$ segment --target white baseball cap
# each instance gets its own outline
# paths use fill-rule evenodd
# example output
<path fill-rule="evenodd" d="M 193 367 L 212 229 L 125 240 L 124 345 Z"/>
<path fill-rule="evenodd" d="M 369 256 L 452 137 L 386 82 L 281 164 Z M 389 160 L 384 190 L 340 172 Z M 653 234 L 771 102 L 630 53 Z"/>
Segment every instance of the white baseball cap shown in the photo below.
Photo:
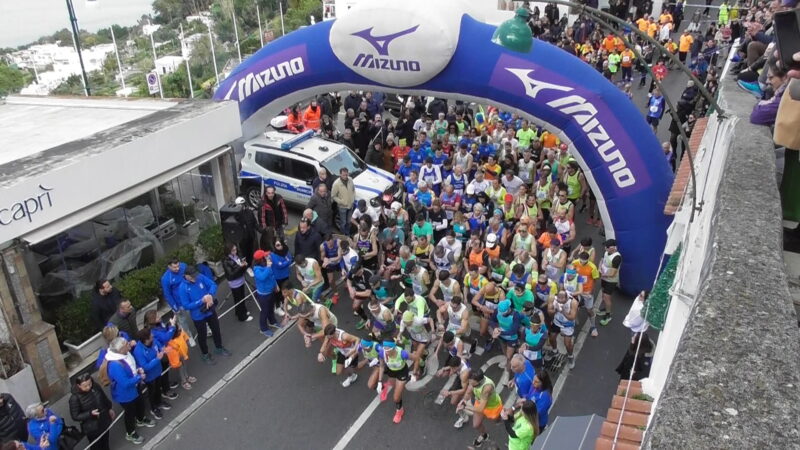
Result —
<path fill-rule="evenodd" d="M 400 210 L 402 207 L 401 203 L 396 201 L 392 203 L 391 206 L 392 211 L 396 212 Z"/>
<path fill-rule="evenodd" d="M 242 205 L 245 204 L 245 200 L 241 195 L 234 200 L 234 204 L 238 205 Z"/>
<path fill-rule="evenodd" d="M 494 248 L 497 242 L 497 235 L 494 233 L 489 233 L 486 238 L 487 242 L 487 247 L 490 248 Z"/>

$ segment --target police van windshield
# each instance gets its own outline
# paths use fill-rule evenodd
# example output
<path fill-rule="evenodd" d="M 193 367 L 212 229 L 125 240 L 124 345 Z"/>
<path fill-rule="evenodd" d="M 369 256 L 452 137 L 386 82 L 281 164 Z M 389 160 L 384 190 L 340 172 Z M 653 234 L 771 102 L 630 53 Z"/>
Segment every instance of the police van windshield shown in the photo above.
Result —
<path fill-rule="evenodd" d="M 352 151 L 345 147 L 342 147 L 340 151 L 337 152 L 332 156 L 322 162 L 322 166 L 326 168 L 331 175 L 338 176 L 341 168 L 347 168 L 349 172 L 349 177 L 354 177 L 363 172 L 366 168 L 366 164 L 356 155 Z"/>

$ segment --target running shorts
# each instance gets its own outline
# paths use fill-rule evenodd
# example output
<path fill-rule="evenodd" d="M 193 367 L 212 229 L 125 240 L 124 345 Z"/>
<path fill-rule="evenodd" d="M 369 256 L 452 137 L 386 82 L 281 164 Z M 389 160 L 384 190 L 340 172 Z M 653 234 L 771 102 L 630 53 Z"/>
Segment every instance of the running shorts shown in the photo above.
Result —
<path fill-rule="evenodd" d="M 491 419 L 495 420 L 499 418 L 503 407 L 502 403 L 494 407 L 488 407 L 484 408 L 483 412 L 482 412 L 485 417 Z"/>
<path fill-rule="evenodd" d="M 578 297 L 579 302 L 579 306 L 582 307 L 587 308 L 585 309 L 590 310 L 593 308 L 594 304 L 594 297 L 590 294 L 579 294 Z"/>
<path fill-rule="evenodd" d="M 345 355 L 338 351 L 336 353 L 336 360 L 337 364 L 340 364 L 344 365 L 346 361 L 346 359 Z M 358 352 L 353 356 L 352 360 L 348 366 L 345 367 L 349 368 L 356 368 L 359 360 Z"/>
<path fill-rule="evenodd" d="M 405 382 L 410 380 L 410 378 L 408 366 L 404 366 L 403 368 L 397 371 L 394 371 L 387 368 L 385 371 L 387 376 L 395 379 L 399 381 Z"/>
<path fill-rule="evenodd" d="M 603 293 L 606 294 L 611 295 L 617 287 L 617 283 L 615 282 L 610 282 L 605 280 L 601 280 L 601 288 Z"/>
<path fill-rule="evenodd" d="M 566 337 L 572 337 L 574 334 L 574 327 L 562 327 L 558 326 L 554 321 L 550 327 L 550 333 L 554 334 L 558 333 Z"/>

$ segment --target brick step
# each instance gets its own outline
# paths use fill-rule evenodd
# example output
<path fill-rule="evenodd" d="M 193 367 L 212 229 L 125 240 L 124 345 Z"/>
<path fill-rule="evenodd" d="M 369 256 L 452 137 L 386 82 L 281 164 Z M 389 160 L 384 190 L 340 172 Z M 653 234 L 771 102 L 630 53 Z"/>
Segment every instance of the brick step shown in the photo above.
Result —
<path fill-rule="evenodd" d="M 641 389 L 642 387 L 641 382 L 639 381 L 620 380 L 619 385 L 618 383 L 619 388 L 623 389 L 627 388 L 629 381 L 632 388 L 637 388 Z"/>
<path fill-rule="evenodd" d="M 638 444 L 622 440 L 617 440 L 616 446 L 614 446 L 613 439 L 601 436 L 596 441 L 595 450 L 640 450 L 640 445 Z"/>
<path fill-rule="evenodd" d="M 622 425 L 620 428 L 618 438 L 637 443 L 641 443 L 643 438 L 643 431 L 638 428 L 626 425 Z M 601 431 L 601 435 L 611 439 L 613 439 L 615 435 L 617 427 L 616 423 L 606 421 L 602 424 Z"/>
<path fill-rule="evenodd" d="M 632 385 L 630 389 L 626 389 L 626 386 L 619 386 L 615 395 L 623 396 L 623 392 L 629 397 L 630 397 L 644 393 L 641 387 L 636 387 Z"/>
<path fill-rule="evenodd" d="M 642 426 L 646 426 L 648 422 L 648 415 L 636 412 L 625 411 L 620 420 L 621 410 L 614 408 L 609 408 L 607 415 L 607 421 L 614 423 L 622 422 L 623 424 L 635 427 Z"/>
<path fill-rule="evenodd" d="M 625 401 L 625 397 L 619 395 L 615 395 L 612 400 L 611 407 L 621 410 L 624 402 L 625 406 L 625 410 L 628 411 L 637 412 L 650 415 L 653 403 L 647 401 L 635 399 L 628 397 L 627 402 Z"/>

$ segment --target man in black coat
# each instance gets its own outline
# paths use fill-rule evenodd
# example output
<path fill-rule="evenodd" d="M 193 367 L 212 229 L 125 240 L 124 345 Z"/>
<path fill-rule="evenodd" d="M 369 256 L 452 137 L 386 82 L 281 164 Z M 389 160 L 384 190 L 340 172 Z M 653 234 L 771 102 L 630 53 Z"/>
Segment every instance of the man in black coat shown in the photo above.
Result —
<path fill-rule="evenodd" d="M 122 296 L 119 290 L 112 286 L 110 282 L 106 279 L 101 279 L 96 282 L 91 301 L 90 310 L 90 317 L 93 329 L 97 332 L 102 330 L 117 310 L 119 304 L 122 300 Z"/>
<path fill-rule="evenodd" d="M 25 416 L 20 406 L 11 394 L 7 393 L 0 393 L 0 442 L 6 442 L 16 440 L 23 442 L 28 442 L 28 431 Z"/>
<path fill-rule="evenodd" d="M 351 109 L 354 111 L 358 111 L 361 103 L 363 101 L 363 97 L 357 92 L 351 91 L 347 97 L 343 101 L 343 105 L 345 110 Z"/>
<path fill-rule="evenodd" d="M 295 246 L 294 253 L 303 257 L 319 260 L 320 256 L 319 248 L 322 243 L 322 238 L 318 232 L 311 227 L 311 225 L 307 219 L 304 218 L 299 221 L 298 230 L 295 236 Z"/>
<path fill-rule="evenodd" d="M 328 187 L 325 183 L 319 183 L 314 194 L 310 199 L 307 208 L 313 210 L 317 215 L 316 227 L 323 235 L 329 231 L 333 223 L 334 218 L 333 205 Z"/>

